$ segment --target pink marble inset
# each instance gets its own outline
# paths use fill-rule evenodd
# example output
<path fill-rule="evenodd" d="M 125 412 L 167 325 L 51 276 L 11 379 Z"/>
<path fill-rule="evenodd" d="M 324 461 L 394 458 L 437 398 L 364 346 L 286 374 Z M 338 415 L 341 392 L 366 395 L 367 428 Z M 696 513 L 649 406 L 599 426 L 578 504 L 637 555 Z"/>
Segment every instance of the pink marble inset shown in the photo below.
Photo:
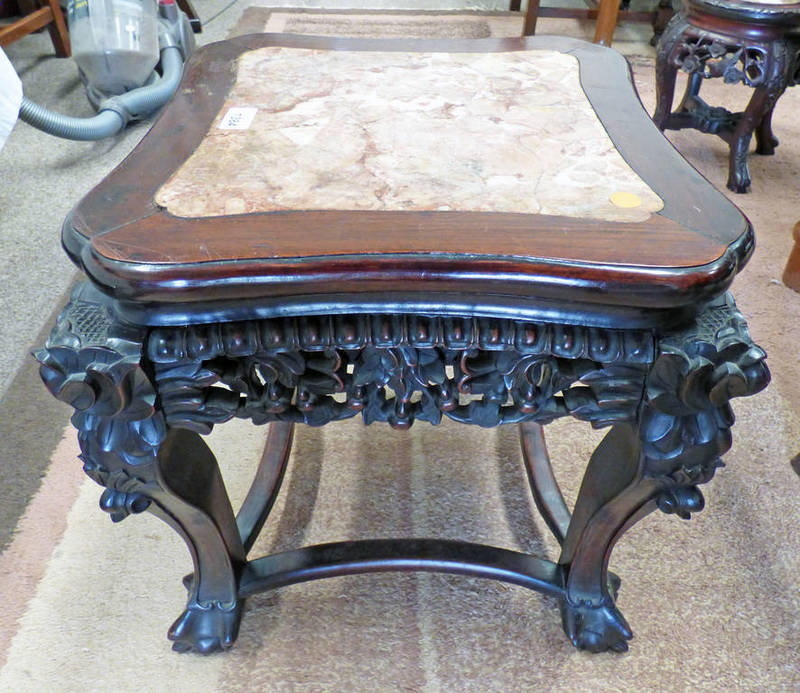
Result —
<path fill-rule="evenodd" d="M 549 50 L 490 53 L 429 53 L 332 51 L 271 47 L 247 52 L 239 58 L 237 79 L 228 99 L 201 145 L 158 193 L 155 201 L 176 216 L 200 217 L 286 210 L 442 210 L 531 213 L 622 221 L 643 221 L 663 206 L 660 199 L 625 162 L 612 143 L 581 89 L 576 58 Z"/>

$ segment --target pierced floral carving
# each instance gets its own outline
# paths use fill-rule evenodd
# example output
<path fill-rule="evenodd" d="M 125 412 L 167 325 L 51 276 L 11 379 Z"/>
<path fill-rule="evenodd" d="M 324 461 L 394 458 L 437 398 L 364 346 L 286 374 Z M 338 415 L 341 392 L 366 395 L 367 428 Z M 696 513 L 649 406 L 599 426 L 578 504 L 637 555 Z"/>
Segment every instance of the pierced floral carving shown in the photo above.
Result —
<path fill-rule="evenodd" d="M 654 121 L 661 130 L 691 128 L 721 137 L 730 146 L 728 188 L 741 194 L 748 191 L 751 181 L 747 161 L 750 139 L 755 134 L 758 154 L 773 154 L 778 141 L 771 131 L 771 116 L 776 103 L 787 87 L 797 83 L 800 61 L 800 39 L 792 27 L 796 27 L 797 9 L 786 5 L 753 3 L 748 7 L 728 7 L 724 1 L 704 0 L 703 5 L 717 4 L 710 14 L 719 15 L 719 20 L 700 21 L 687 6 L 673 17 L 659 42 L 656 65 L 657 99 Z M 721 107 L 712 107 L 700 98 L 699 93 L 703 80 L 720 76 L 726 83 L 742 83 L 755 89 L 743 111 L 733 112 Z M 689 74 L 686 91 L 678 109 L 670 113 L 677 69 Z"/>
<path fill-rule="evenodd" d="M 644 378 L 652 360 L 653 338 L 647 331 L 619 331 L 483 318 L 444 318 L 407 315 L 349 315 L 254 321 L 244 323 L 157 329 L 149 335 L 147 351 L 154 364 L 159 393 L 168 424 L 203 432 L 235 416 L 250 418 L 257 423 L 278 420 L 320 425 L 361 413 L 366 423 L 382 421 L 398 428 L 408 428 L 416 419 L 438 424 L 443 416 L 485 427 L 534 419 L 543 423 L 568 414 L 600 426 L 635 418 Z"/>
<path fill-rule="evenodd" d="M 673 49 L 671 60 L 673 65 L 689 74 L 698 73 L 705 78 L 722 77 L 727 84 L 741 82 L 752 87 L 760 86 L 769 78 L 771 54 L 764 46 L 757 44 L 742 45 L 730 39 L 699 30 L 685 29 L 681 40 Z"/>
<path fill-rule="evenodd" d="M 366 423 L 381 421 L 406 429 L 417 419 L 437 424 L 444 415 L 460 422 L 489 426 L 533 420 L 545 422 L 568 415 L 602 426 L 638 419 L 648 474 L 668 480 L 668 488 L 658 500 L 660 509 L 686 517 L 703 506 L 697 485 L 711 479 L 730 443 L 731 398 L 759 392 L 769 381 L 764 352 L 751 342 L 745 322 L 729 295 L 709 304 L 688 329 L 661 337 L 654 360 L 654 337 L 647 331 L 619 331 L 483 318 L 445 318 L 408 315 L 317 316 L 156 329 L 149 332 L 114 322 L 100 299 L 84 287 L 65 310 L 46 347 L 37 353 L 44 382 L 55 396 L 77 408 L 72 421 L 78 430 L 85 472 L 108 489 L 101 502 L 116 521 L 148 507 L 142 489 L 152 478 L 152 465 L 168 424 L 204 433 L 234 417 L 251 418 L 254 422 L 291 421 L 319 425 L 361 414 Z M 143 342 L 153 366 L 161 408 L 157 411 L 155 388 L 141 364 Z"/>

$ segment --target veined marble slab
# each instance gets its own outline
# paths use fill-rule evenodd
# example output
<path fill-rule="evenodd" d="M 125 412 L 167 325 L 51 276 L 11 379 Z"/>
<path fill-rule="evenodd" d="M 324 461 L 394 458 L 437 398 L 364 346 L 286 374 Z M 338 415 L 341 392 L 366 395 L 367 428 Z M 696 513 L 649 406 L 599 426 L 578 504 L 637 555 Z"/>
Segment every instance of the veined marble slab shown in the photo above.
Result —
<path fill-rule="evenodd" d="M 620 156 L 591 107 L 579 83 L 579 64 L 573 56 L 547 50 L 488 53 L 430 53 L 334 51 L 270 47 L 247 52 L 239 58 L 237 77 L 230 95 L 198 149 L 157 193 L 155 201 L 176 216 L 199 217 L 291 210 L 442 210 L 544 214 L 618 221 L 644 221 L 664 204 Z"/>

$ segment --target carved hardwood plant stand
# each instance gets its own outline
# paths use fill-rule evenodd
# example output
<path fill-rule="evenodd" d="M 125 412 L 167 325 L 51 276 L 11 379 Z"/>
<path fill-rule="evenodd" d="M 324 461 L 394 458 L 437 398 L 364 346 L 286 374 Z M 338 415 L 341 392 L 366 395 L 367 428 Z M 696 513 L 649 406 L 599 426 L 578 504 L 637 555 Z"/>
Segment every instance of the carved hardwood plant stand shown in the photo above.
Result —
<path fill-rule="evenodd" d="M 194 562 L 187 607 L 169 631 L 175 650 L 209 652 L 229 647 L 236 637 L 243 599 L 258 592 L 312 579 L 375 571 L 441 571 L 499 579 L 558 597 L 566 634 L 576 646 L 593 651 L 625 651 L 632 632 L 614 602 L 620 581 L 607 570 L 613 545 L 630 526 L 656 508 L 686 518 L 704 506 L 699 486 L 712 478 L 731 442 L 731 397 L 754 394 L 768 383 L 768 370 L 726 288 L 752 252 L 753 230 L 737 210 L 688 166 L 656 130 L 631 90 L 625 60 L 608 49 L 570 40 L 522 39 L 457 42 L 349 41 L 263 35 L 214 44 L 197 52 L 175 99 L 133 154 L 77 206 L 64 226 L 63 245 L 91 280 L 79 286 L 38 358 L 49 391 L 74 407 L 85 472 L 105 488 L 100 505 L 117 521 L 146 510 L 162 518 L 185 539 Z M 446 418 L 486 427 L 518 423 L 533 498 L 563 549 L 556 562 L 496 547 L 426 538 L 344 541 L 252 559 L 247 556 L 276 499 L 296 424 L 319 426 L 355 416 L 400 428 Z M 268 443 L 251 489 L 237 514 L 231 508 L 214 456 L 200 436 L 236 416 L 270 424 Z M 610 430 L 589 461 L 576 505 L 570 512 L 552 475 L 540 425 L 566 415 Z M 441 144 L 442 172 L 432 159 L 415 168 L 429 146 L 425 126 Z M 335 160 L 327 176 L 291 177 Z M 545 130 L 555 119 L 569 125 L 566 132 Z M 297 164 L 275 172 L 273 159 Z M 404 160 L 404 145 L 421 151 Z"/>
<path fill-rule="evenodd" d="M 691 128 L 720 136 L 730 147 L 728 188 L 738 193 L 747 192 L 751 182 L 747 161 L 749 146 L 755 131 L 757 154 L 772 155 L 778 142 L 771 130 L 772 113 L 779 98 L 787 88 L 800 82 L 800 2 L 766 2 L 738 0 L 685 0 L 683 8 L 669 23 L 658 44 L 656 67 L 657 103 L 653 119 L 661 130 Z M 741 83 L 754 89 L 745 111 L 733 113 L 722 107 L 712 107 L 699 97 L 702 80 L 718 77 L 730 84 Z M 686 91 L 676 111 L 671 112 L 678 69 L 689 75 Z"/>

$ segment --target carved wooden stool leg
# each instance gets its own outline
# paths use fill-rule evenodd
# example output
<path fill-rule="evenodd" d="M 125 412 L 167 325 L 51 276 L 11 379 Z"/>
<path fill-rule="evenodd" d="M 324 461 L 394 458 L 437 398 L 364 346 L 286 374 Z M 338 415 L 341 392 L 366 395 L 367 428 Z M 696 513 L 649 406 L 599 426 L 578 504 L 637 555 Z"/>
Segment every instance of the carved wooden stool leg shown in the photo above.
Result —
<path fill-rule="evenodd" d="M 520 424 L 521 441 L 523 457 L 534 501 L 543 519 L 559 543 L 563 546 L 571 521 L 571 513 L 564 499 L 554 475 L 546 446 L 543 426 L 530 422 Z M 621 583 L 620 578 L 610 571 L 606 579 L 611 593 L 615 598 Z"/>
<path fill-rule="evenodd" d="M 751 182 L 747 160 L 749 147 L 753 131 L 771 112 L 777 100 L 786 88 L 770 85 L 756 88 L 731 137 L 730 143 L 728 188 L 738 193 L 748 192 Z"/>
<path fill-rule="evenodd" d="M 674 63 L 672 54 L 677 43 L 681 38 L 685 22 L 680 14 L 674 17 L 668 24 L 663 33 L 657 47 L 656 68 L 656 105 L 653 116 L 653 121 L 662 132 L 667 126 L 667 122 L 670 116 L 673 102 L 677 73 L 677 68 Z"/>
<path fill-rule="evenodd" d="M 244 560 L 244 550 L 214 456 L 195 431 L 170 429 L 156 403 L 155 389 L 141 362 L 146 329 L 114 322 L 107 307 L 110 301 L 85 284 L 78 288 L 60 318 L 45 348 L 37 353 L 43 379 L 53 395 L 76 408 L 72 421 L 78 432 L 85 472 L 105 488 L 100 503 L 116 522 L 147 509 L 168 523 L 184 538 L 192 556 L 196 578 L 190 579 L 188 606 L 169 631 L 175 649 L 208 652 L 231 646 L 236 636 L 242 601 L 237 595 L 239 573 Z"/>
<path fill-rule="evenodd" d="M 158 486 L 149 492 L 153 502 L 151 511 L 173 527 L 184 539 L 190 551 L 194 565 L 193 577 L 188 583 L 189 595 L 187 607 L 168 632 L 175 650 L 207 653 L 230 647 L 237 636 L 243 600 L 238 598 L 238 577 L 245 559 L 245 554 L 225 488 L 214 456 L 197 433 L 174 428 L 168 434 L 158 453 L 157 474 Z"/>
<path fill-rule="evenodd" d="M 625 651 L 632 633 L 625 619 L 616 607 L 609 587 L 608 564 L 612 548 L 625 529 L 658 493 L 659 485 L 642 478 L 641 454 L 635 429 L 625 424 L 613 428 L 600 444 L 589 462 L 559 561 L 565 568 L 567 576 L 565 597 L 562 602 L 562 614 L 564 630 L 575 646 L 594 652 L 609 650 Z"/>
<path fill-rule="evenodd" d="M 237 515 L 236 521 L 245 551 L 250 551 L 275 502 L 286 468 L 291 448 L 295 424 L 286 422 L 273 422 L 270 426 L 268 438 L 255 478 Z"/>
<path fill-rule="evenodd" d="M 769 379 L 764 352 L 751 342 L 745 323 L 730 297 L 724 296 L 707 305 L 695 324 L 685 330 L 659 339 L 659 354 L 646 383 L 645 401 L 637 425 L 617 424 L 603 440 L 589 462 L 559 561 L 565 572 L 566 586 L 561 608 L 565 631 L 576 646 L 593 651 L 611 650 L 624 651 L 633 633 L 615 605 L 608 574 L 608 562 L 615 543 L 629 527 L 656 508 L 686 519 L 704 507 L 703 497 L 697 486 L 710 480 L 721 463 L 719 457 L 730 448 L 733 417 L 727 401 L 733 397 L 754 393 L 765 387 Z"/>
<path fill-rule="evenodd" d="M 534 501 L 545 522 L 560 544 L 563 544 L 570 521 L 570 513 L 553 473 L 547 450 L 542 426 L 535 423 L 522 423 L 520 427 L 521 443 L 524 461 Z"/>
<path fill-rule="evenodd" d="M 762 119 L 755 131 L 756 145 L 756 153 L 762 155 L 773 155 L 776 147 L 780 141 L 774 136 L 771 126 L 772 116 L 774 111 L 775 103 L 773 105 Z"/>

